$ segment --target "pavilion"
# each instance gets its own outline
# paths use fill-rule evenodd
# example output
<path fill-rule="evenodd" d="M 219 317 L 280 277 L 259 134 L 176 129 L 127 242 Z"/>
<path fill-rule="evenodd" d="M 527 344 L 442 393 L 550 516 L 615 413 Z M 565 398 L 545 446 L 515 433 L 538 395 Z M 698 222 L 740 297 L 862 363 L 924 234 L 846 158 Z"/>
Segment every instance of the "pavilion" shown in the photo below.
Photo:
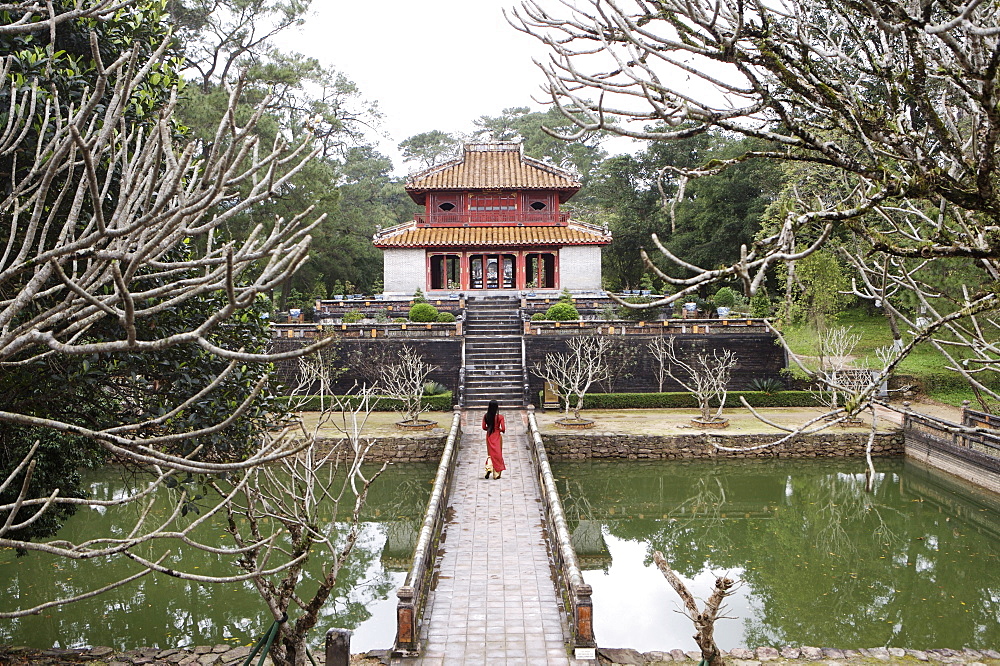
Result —
<path fill-rule="evenodd" d="M 608 230 L 572 220 L 569 213 L 560 209 L 582 186 L 570 172 L 523 154 L 521 143 L 503 142 L 499 143 L 466 143 L 461 157 L 411 175 L 406 185 L 407 194 L 425 210 L 411 221 L 376 232 L 373 242 L 384 254 L 384 291 L 387 296 L 406 296 L 421 288 L 428 296 L 462 292 L 469 296 L 512 295 L 524 292 L 557 292 L 565 288 L 574 293 L 595 292 L 601 290 L 601 248 L 612 241 Z"/>

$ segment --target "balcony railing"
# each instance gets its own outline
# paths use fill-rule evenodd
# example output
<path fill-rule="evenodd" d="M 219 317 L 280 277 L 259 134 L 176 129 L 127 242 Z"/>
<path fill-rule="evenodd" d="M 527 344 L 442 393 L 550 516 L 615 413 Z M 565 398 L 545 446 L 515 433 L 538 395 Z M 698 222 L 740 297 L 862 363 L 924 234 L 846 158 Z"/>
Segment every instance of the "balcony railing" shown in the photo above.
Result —
<path fill-rule="evenodd" d="M 430 214 L 421 214 L 415 215 L 416 222 L 420 224 L 453 225 L 481 223 L 513 223 L 536 224 L 553 224 L 561 222 L 567 222 L 570 218 L 570 212 L 481 211 L 471 211 L 456 213 L 434 212 Z"/>

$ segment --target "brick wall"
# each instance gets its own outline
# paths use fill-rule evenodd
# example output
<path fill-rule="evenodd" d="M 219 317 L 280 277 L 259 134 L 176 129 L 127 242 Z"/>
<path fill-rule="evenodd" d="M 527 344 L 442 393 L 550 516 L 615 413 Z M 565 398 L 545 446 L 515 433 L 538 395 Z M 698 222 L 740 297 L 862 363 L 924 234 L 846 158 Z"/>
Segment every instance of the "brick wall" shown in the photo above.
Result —
<path fill-rule="evenodd" d="M 767 377 L 780 379 L 780 372 L 785 366 L 784 350 L 775 343 L 776 337 L 771 333 L 747 333 L 743 334 L 677 335 L 678 347 L 692 355 L 702 350 L 707 351 L 730 349 L 737 355 L 738 362 L 731 375 L 730 390 L 746 390 L 755 378 Z M 628 335 L 617 338 L 618 347 L 613 365 L 618 371 L 618 377 L 613 380 L 613 391 L 604 386 L 593 388 L 594 392 L 654 392 L 658 390 L 657 373 L 658 363 L 648 350 L 648 343 L 653 337 Z M 530 395 L 537 396 L 544 383 L 531 372 L 531 368 L 543 361 L 546 354 L 566 351 L 571 336 L 526 336 L 526 358 L 529 370 Z M 663 384 L 663 391 L 684 391 L 680 385 L 668 377 Z"/>
<path fill-rule="evenodd" d="M 458 383 L 462 352 L 462 338 L 406 338 L 342 338 L 335 342 L 329 353 L 334 355 L 334 362 L 342 367 L 346 365 L 345 360 L 356 354 L 373 358 L 397 358 L 403 345 L 411 347 L 422 355 L 425 362 L 438 367 L 429 375 L 429 379 L 445 386 L 457 396 Z M 294 387 L 298 377 L 298 359 L 286 359 L 275 364 L 279 381 L 287 387 Z M 339 394 L 346 392 L 361 378 L 356 372 L 349 370 L 335 380 L 333 390 Z M 278 353 L 297 348 L 314 341 L 295 339 L 275 339 L 272 344 L 272 351 Z"/>

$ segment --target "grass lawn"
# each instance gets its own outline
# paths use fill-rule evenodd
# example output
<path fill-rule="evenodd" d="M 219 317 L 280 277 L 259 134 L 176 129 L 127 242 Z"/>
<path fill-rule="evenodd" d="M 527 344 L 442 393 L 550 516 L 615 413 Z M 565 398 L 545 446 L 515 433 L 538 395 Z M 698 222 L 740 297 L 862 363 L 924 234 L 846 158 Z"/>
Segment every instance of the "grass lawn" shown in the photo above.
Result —
<path fill-rule="evenodd" d="M 976 404 L 975 396 L 960 375 L 946 368 L 947 360 L 928 343 L 921 343 L 901 362 L 896 371 L 897 375 L 907 375 L 915 378 L 928 397 L 934 400 L 957 406 L 964 400 L 969 400 Z M 853 353 L 855 360 L 854 365 L 860 367 L 868 366 L 873 367 L 878 364 L 876 349 L 889 345 L 892 341 L 891 331 L 885 318 L 880 315 L 872 316 L 859 309 L 851 309 L 829 320 L 828 327 L 849 326 L 852 332 L 861 334 L 861 339 Z M 817 362 L 818 337 L 815 329 L 805 325 L 783 327 L 782 332 L 791 350 L 798 355 L 805 356 L 807 367 L 816 368 Z"/>

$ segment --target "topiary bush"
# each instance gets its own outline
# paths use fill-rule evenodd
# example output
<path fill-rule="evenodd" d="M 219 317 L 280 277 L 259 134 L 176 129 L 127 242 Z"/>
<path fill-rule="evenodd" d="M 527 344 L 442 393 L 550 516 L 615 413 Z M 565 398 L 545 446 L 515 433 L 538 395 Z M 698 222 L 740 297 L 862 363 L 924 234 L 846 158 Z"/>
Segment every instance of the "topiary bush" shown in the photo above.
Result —
<path fill-rule="evenodd" d="M 359 322 L 364 318 L 364 314 L 358 310 L 352 310 L 345 313 L 342 318 L 342 323 L 355 323 Z"/>
<path fill-rule="evenodd" d="M 556 321 L 568 321 L 580 319 L 580 315 L 577 309 L 572 303 L 558 302 L 549 307 L 544 316 L 545 320 Z"/>
<path fill-rule="evenodd" d="M 736 298 L 735 292 L 729 287 L 721 287 L 716 293 L 713 298 L 714 305 L 717 307 L 722 307 L 731 308 L 734 306 Z"/>
<path fill-rule="evenodd" d="M 438 313 L 437 321 L 443 323 L 452 322 L 456 321 L 455 315 L 450 312 L 445 311 Z"/>
<path fill-rule="evenodd" d="M 542 321 L 546 320 L 546 316 L 545 313 L 537 312 L 539 313 L 534 313 L 531 317 L 532 322 L 533 321 Z"/>
<path fill-rule="evenodd" d="M 414 322 L 437 322 L 439 314 L 437 308 L 427 302 L 413 304 L 409 311 L 409 319 Z"/>

